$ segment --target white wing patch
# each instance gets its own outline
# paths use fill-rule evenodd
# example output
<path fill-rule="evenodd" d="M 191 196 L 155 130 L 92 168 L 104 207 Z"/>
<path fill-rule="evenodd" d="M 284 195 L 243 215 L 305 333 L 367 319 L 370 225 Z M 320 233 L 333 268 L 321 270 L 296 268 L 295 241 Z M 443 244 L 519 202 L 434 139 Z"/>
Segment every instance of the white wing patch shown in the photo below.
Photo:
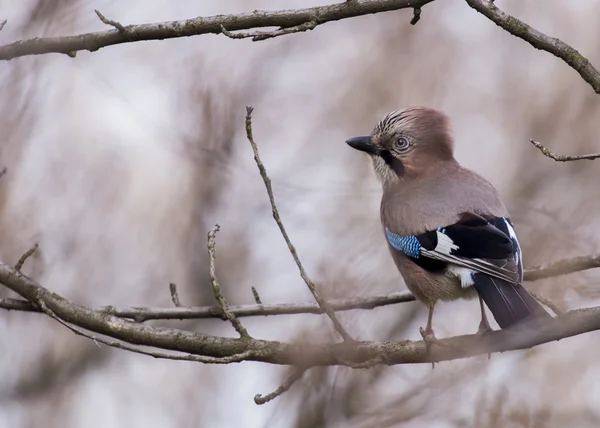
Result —
<path fill-rule="evenodd" d="M 452 240 L 449 236 L 437 230 L 437 244 L 433 251 L 444 254 L 449 255 L 451 251 L 459 248 Z"/>
<path fill-rule="evenodd" d="M 470 269 L 452 264 L 448 264 L 447 270 L 454 275 L 459 278 L 462 288 L 467 288 L 473 285 L 474 281 L 472 275 L 477 272 Z"/>
<path fill-rule="evenodd" d="M 520 245 L 517 238 L 516 234 L 513 228 L 506 218 L 504 218 L 504 221 L 507 227 L 509 234 L 510 238 L 515 240 L 514 241 L 518 244 L 517 245 L 516 251 L 518 260 L 516 260 L 519 265 L 523 267 L 522 260 L 522 255 L 520 249 Z"/>
<path fill-rule="evenodd" d="M 458 265 L 466 268 L 470 268 L 476 271 L 510 282 L 514 281 L 513 277 L 515 272 L 481 259 L 471 259 L 463 258 L 452 255 L 440 254 L 435 251 L 431 251 L 421 248 L 421 253 L 425 256 L 434 259 Z"/>

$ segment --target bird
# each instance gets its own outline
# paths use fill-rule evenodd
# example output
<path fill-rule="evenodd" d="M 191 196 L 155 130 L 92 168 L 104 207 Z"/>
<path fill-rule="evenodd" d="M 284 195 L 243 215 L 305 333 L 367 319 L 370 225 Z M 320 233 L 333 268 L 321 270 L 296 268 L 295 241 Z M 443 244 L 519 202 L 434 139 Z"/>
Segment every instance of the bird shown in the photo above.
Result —
<path fill-rule="evenodd" d="M 454 141 L 448 115 L 431 107 L 413 106 L 388 113 L 377 123 L 371 134 L 351 138 L 345 141 L 351 148 L 364 152 L 371 157 L 374 171 L 383 187 L 380 210 L 382 227 L 389 251 L 401 276 L 414 297 L 428 308 L 427 325 L 419 330 L 427 344 L 437 341 L 432 325 L 434 309 L 437 302 L 479 298 L 481 320 L 476 334 L 482 335 L 492 331 L 483 305 L 487 306 L 501 329 L 506 329 L 528 319 L 550 315 L 524 287 L 522 253 L 512 220 L 496 188 L 482 176 L 460 165 L 454 156 Z"/>

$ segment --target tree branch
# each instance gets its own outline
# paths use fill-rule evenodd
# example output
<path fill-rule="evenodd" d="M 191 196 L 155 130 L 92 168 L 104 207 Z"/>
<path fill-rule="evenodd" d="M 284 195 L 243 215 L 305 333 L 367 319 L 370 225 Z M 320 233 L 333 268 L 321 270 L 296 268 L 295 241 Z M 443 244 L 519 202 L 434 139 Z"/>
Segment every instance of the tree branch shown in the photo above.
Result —
<path fill-rule="evenodd" d="M 169 286 L 170 293 L 172 301 L 176 308 L 177 307 L 182 307 L 178 293 L 176 284 L 174 283 L 170 283 Z"/>
<path fill-rule="evenodd" d="M 259 394 L 255 395 L 254 400 L 256 404 L 261 405 L 266 403 L 272 400 L 286 392 L 292 387 L 294 383 L 301 379 L 306 370 L 305 368 L 296 368 L 294 371 L 277 389 L 270 393 L 263 396 L 264 395 Z"/>
<path fill-rule="evenodd" d="M 142 307 L 118 308 L 111 306 L 94 309 L 95 311 L 133 320 L 137 322 L 144 322 L 150 320 L 157 320 L 225 318 L 221 308 L 217 306 L 197 307 L 186 307 L 182 306 L 158 308 Z M 524 281 L 534 281 L 568 274 L 600 267 L 600 254 L 576 257 L 530 268 L 524 272 Z M 288 315 L 303 314 L 324 314 L 323 309 L 314 303 L 290 303 L 268 304 L 259 303 L 255 305 L 238 305 L 229 307 L 230 312 L 238 317 Z M 411 302 L 415 300 L 414 296 L 408 291 L 400 291 L 387 294 L 382 294 L 365 297 L 329 300 L 329 304 L 334 311 L 363 310 L 369 310 L 379 307 L 406 302 Z M 34 312 L 42 312 L 27 300 L 6 298 L 0 300 L 0 309 Z"/>
<path fill-rule="evenodd" d="M 214 295 L 225 318 L 230 322 L 241 338 L 246 339 L 251 338 L 245 327 L 241 323 L 234 314 L 230 312 L 229 307 L 222 293 L 216 276 L 215 261 L 216 256 L 215 251 L 215 238 L 216 234 L 220 229 L 220 225 L 216 224 L 208 233 L 208 242 L 207 244 L 209 256 L 209 273 Z"/>
<path fill-rule="evenodd" d="M 139 322 L 144 322 L 150 320 L 170 320 L 218 318 L 224 319 L 224 314 L 219 306 L 191 307 L 162 307 L 156 308 L 144 307 L 117 308 L 110 306 L 94 309 L 98 311 L 122 318 L 127 318 Z M 305 303 L 253 304 L 245 305 L 229 306 L 230 313 L 238 317 L 308 314 L 322 315 L 324 310 L 315 303 Z M 334 311 L 344 311 L 360 309 L 368 310 L 383 306 L 416 300 L 409 291 L 398 291 L 393 293 L 346 299 L 336 299 L 329 302 Z M 19 299 L 6 298 L 0 300 L 0 309 L 34 312 L 41 312 L 28 301 Z"/>
<path fill-rule="evenodd" d="M 538 148 L 543 155 L 552 159 L 558 162 L 563 162 L 581 160 L 592 160 L 600 158 L 600 153 L 589 154 L 583 155 L 559 155 L 551 151 L 540 143 L 532 139 L 528 140 L 537 148 Z"/>
<path fill-rule="evenodd" d="M 315 19 L 305 23 L 287 28 L 281 28 L 281 29 L 269 32 L 260 32 L 260 31 L 245 33 L 242 32 L 238 33 L 232 33 L 226 30 L 224 26 L 221 25 L 221 30 L 223 34 L 232 39 L 238 39 L 251 38 L 252 41 L 260 41 L 284 35 L 312 30 L 318 26 L 318 21 Z"/>
<path fill-rule="evenodd" d="M 512 329 L 494 331 L 482 337 L 475 334 L 438 340 L 428 348 L 424 341 L 406 341 L 348 342 L 329 344 L 302 343 L 296 344 L 273 341 L 212 336 L 201 333 L 135 323 L 70 302 L 58 294 L 50 292 L 34 281 L 8 265 L 0 262 L 0 282 L 24 298 L 42 305 L 62 321 L 94 333 L 105 335 L 132 345 L 145 346 L 194 355 L 216 358 L 222 363 L 229 358 L 233 361 L 257 361 L 267 363 L 305 367 L 333 365 L 342 365 L 360 367 L 374 363 L 389 365 L 440 362 L 496 352 L 522 349 L 600 329 L 600 307 L 575 310 L 554 318 L 533 319 Z"/>
<path fill-rule="evenodd" d="M 254 140 L 252 132 L 252 116 L 253 108 L 249 105 L 246 109 L 246 134 L 254 153 L 254 158 L 264 182 L 268 195 L 272 210 L 273 217 L 276 222 L 300 273 L 300 275 L 313 295 L 319 306 L 323 310 L 333 323 L 335 329 L 345 341 L 350 341 L 354 339 L 347 333 L 337 318 L 333 310 L 328 303 L 320 294 L 315 285 L 308 276 L 290 239 L 281 220 L 275 201 L 270 179 L 260 158 L 257 145 Z"/>
<path fill-rule="evenodd" d="M 582 256 L 566 259 L 559 261 L 542 265 L 535 266 L 524 272 L 524 280 L 531 281 L 564 275 L 581 271 L 600 267 L 600 254 L 592 254 L 590 255 Z"/>
<path fill-rule="evenodd" d="M 32 256 L 37 249 L 38 248 L 38 244 L 36 243 L 35 245 L 28 250 L 20 257 L 15 266 L 16 271 L 20 271 L 22 268 L 27 259 Z"/>
<path fill-rule="evenodd" d="M 108 46 L 145 40 L 159 40 L 209 34 L 222 34 L 225 27 L 227 32 L 266 27 L 279 27 L 279 29 L 269 33 L 254 34 L 249 36 L 256 40 L 262 40 L 299 31 L 304 31 L 329 22 L 371 14 L 409 8 L 419 8 L 434 0 L 371 0 L 367 1 L 354 1 L 302 9 L 273 11 L 255 11 L 251 13 L 232 15 L 217 15 L 209 17 L 200 17 L 184 20 L 135 25 L 122 25 L 115 21 L 108 20 L 96 12 L 104 23 L 117 27 L 118 29 L 63 37 L 34 38 L 15 42 L 0 46 L 0 60 L 9 60 L 17 57 L 50 53 L 63 53 L 73 57 L 77 51 L 86 50 L 92 52 Z M 289 30 L 296 27 L 295 31 Z"/>
<path fill-rule="evenodd" d="M 596 68 L 579 52 L 569 45 L 557 38 L 551 37 L 541 32 L 512 16 L 507 14 L 496 6 L 493 1 L 483 0 L 466 0 L 469 6 L 485 16 L 499 26 L 511 34 L 527 42 L 535 48 L 541 50 L 548 52 L 564 61 L 572 68 L 593 88 L 596 93 L 600 94 L 600 74 Z"/>

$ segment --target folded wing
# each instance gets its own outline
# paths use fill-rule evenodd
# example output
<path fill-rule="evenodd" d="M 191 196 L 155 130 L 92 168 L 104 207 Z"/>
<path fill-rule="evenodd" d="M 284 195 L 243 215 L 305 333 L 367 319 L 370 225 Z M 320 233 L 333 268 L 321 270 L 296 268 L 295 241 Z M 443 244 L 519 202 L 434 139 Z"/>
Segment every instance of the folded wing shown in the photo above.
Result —
<path fill-rule="evenodd" d="M 459 222 L 417 235 L 409 236 L 401 236 L 386 228 L 386 235 L 391 246 L 395 249 L 403 252 L 424 267 L 432 264 L 426 259 L 435 260 L 444 264 L 450 264 L 464 268 L 512 283 L 520 283 L 522 279 L 521 252 L 509 218 L 499 217 L 484 217 L 471 213 L 463 213 Z"/>

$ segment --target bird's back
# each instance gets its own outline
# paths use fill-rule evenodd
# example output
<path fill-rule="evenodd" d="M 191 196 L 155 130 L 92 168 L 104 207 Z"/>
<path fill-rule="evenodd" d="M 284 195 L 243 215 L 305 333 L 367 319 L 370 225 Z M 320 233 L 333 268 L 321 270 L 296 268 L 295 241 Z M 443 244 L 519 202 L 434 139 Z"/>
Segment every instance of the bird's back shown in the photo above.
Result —
<path fill-rule="evenodd" d="M 381 204 L 381 218 L 383 225 L 389 227 L 397 233 L 403 235 L 417 234 L 455 223 L 459 220 L 461 213 L 473 213 L 483 215 L 508 216 L 507 210 L 502 202 L 496 189 L 486 180 L 474 172 L 462 167 L 456 162 L 447 162 L 438 166 L 428 173 L 426 179 L 413 176 L 410 180 L 400 179 L 391 185 L 385 186 Z"/>

